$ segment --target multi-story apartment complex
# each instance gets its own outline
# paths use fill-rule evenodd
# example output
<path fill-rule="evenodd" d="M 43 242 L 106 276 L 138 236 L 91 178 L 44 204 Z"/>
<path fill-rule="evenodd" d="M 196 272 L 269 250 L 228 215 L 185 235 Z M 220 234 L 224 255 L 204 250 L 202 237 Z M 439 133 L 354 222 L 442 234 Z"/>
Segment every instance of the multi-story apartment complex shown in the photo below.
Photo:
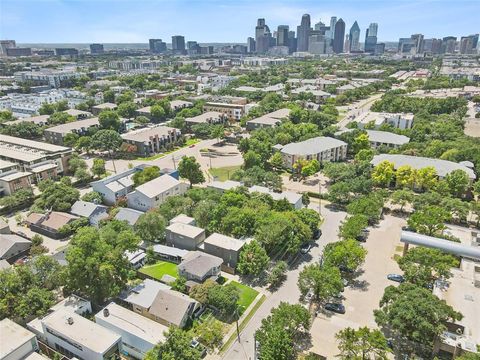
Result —
<path fill-rule="evenodd" d="M 23 71 L 14 73 L 15 81 L 20 83 L 27 82 L 36 84 L 41 85 L 48 85 L 53 88 L 57 88 L 62 86 L 62 82 L 73 79 L 74 78 L 78 78 L 82 76 L 82 74 L 75 71 L 69 70 L 59 70 L 43 69 L 38 71 Z"/>
<path fill-rule="evenodd" d="M 165 126 L 158 125 L 156 126 L 135 130 L 122 135 L 122 137 L 125 143 L 135 146 L 137 153 L 143 156 L 148 156 L 160 152 L 169 146 L 173 146 L 181 136 L 180 130 Z"/>
<path fill-rule="evenodd" d="M 204 106 L 204 111 L 209 112 L 218 112 L 222 113 L 231 121 L 239 121 L 245 113 L 245 105 L 227 103 L 213 102 L 207 102 Z"/>

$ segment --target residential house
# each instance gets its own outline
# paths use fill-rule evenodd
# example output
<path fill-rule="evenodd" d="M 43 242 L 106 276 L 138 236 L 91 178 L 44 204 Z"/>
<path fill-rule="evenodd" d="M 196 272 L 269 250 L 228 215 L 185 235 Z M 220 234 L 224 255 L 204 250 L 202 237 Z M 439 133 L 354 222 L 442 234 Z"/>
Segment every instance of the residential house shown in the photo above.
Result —
<path fill-rule="evenodd" d="M 188 320 L 194 317 L 199 310 L 201 310 L 201 306 L 196 300 L 192 299 L 186 295 L 176 291 L 171 290 L 169 286 L 150 279 L 146 279 L 140 284 L 135 287 L 127 294 L 121 296 L 121 300 L 124 302 L 135 312 L 167 326 L 173 325 L 182 328 L 186 325 Z"/>
<path fill-rule="evenodd" d="M 82 217 L 88 218 L 90 225 L 98 226 L 100 221 L 108 218 L 108 208 L 105 206 L 86 201 L 78 200 L 72 206 L 70 213 L 77 216 Z"/>
<path fill-rule="evenodd" d="M 222 259 L 223 261 L 224 270 L 231 269 L 235 269 L 237 265 L 239 259 L 239 255 L 241 250 L 245 244 L 246 241 L 233 238 L 233 237 L 228 236 L 217 233 L 213 233 L 203 241 L 202 250 L 206 253 L 213 255 Z"/>
<path fill-rule="evenodd" d="M 196 224 L 196 223 L 195 219 L 184 214 L 179 214 L 170 220 L 169 223 L 170 225 L 174 223 L 180 223 L 195 226 Z"/>
<path fill-rule="evenodd" d="M 38 350 L 38 343 L 35 334 L 11 320 L 7 318 L 0 320 L 0 337 L 1 341 L 0 352 L 0 359 L 5 360 L 13 360 L 24 359 L 31 354 Z"/>
<path fill-rule="evenodd" d="M 146 259 L 146 253 L 144 250 L 138 249 L 139 250 L 131 251 L 127 251 L 126 250 L 125 255 L 131 265 L 133 269 L 137 270 L 143 266 L 145 265 Z"/>
<path fill-rule="evenodd" d="M 41 337 L 44 338 L 47 345 L 70 358 L 75 357 L 79 359 L 100 360 L 115 358 L 119 357 L 122 349 L 121 336 L 72 311 L 64 309 L 59 309 L 47 315 L 43 318 L 39 319 L 41 326 Z"/>
<path fill-rule="evenodd" d="M 115 219 L 121 221 L 126 221 L 129 225 L 134 226 L 138 220 L 140 216 L 144 214 L 144 212 L 132 209 L 120 207 L 118 212 L 115 216 Z"/>
<path fill-rule="evenodd" d="M 259 128 L 272 127 L 276 126 L 280 124 L 282 119 L 287 119 L 290 113 L 290 109 L 286 108 L 284 108 L 265 114 L 260 117 L 250 120 L 246 122 L 246 130 L 251 131 Z"/>
<path fill-rule="evenodd" d="M 128 207 L 141 211 L 146 211 L 162 204 L 168 197 L 185 193 L 188 189 L 188 185 L 179 181 L 170 175 L 166 174 L 139 186 L 133 191 L 127 195 L 127 201 Z"/>
<path fill-rule="evenodd" d="M 174 222 L 167 227 L 165 232 L 166 236 L 166 243 L 171 246 L 182 249 L 189 250 L 195 250 L 201 242 L 202 243 L 205 239 L 205 230 L 201 228 L 195 226 L 182 223 L 178 222 Z"/>
<path fill-rule="evenodd" d="M 292 169 L 296 161 L 300 159 L 311 160 L 317 160 L 321 163 L 331 161 L 333 162 L 345 160 L 347 153 L 347 143 L 340 140 L 329 137 L 316 137 L 307 140 L 295 143 L 290 143 L 284 146 L 279 147 L 285 166 Z"/>
<path fill-rule="evenodd" d="M 156 125 L 131 131 L 121 135 L 125 143 L 135 146 L 135 152 L 140 155 L 145 156 L 149 156 L 164 151 L 169 146 L 173 146 L 180 138 L 181 134 L 180 130 L 170 127 L 160 125 Z"/>
<path fill-rule="evenodd" d="M 202 283 L 209 278 L 216 279 L 220 274 L 221 267 L 223 260 L 218 257 L 198 251 L 191 251 L 178 266 L 178 271 L 179 275 L 184 277 L 188 280 L 198 283 Z"/>
<path fill-rule="evenodd" d="M 0 234 L 0 260 L 6 260 L 9 264 L 13 264 L 17 260 L 28 254 L 31 247 L 31 241 L 25 238 L 15 234 Z"/>
<path fill-rule="evenodd" d="M 121 337 L 122 347 L 122 352 L 131 357 L 138 359 L 143 359 L 146 353 L 156 345 L 165 341 L 164 333 L 168 331 L 168 327 L 112 302 L 95 315 L 95 322 L 99 325 L 115 333 Z"/>
<path fill-rule="evenodd" d="M 92 113 L 89 113 L 91 112 L 75 109 L 69 109 L 64 111 L 64 113 L 66 113 L 71 116 L 75 117 L 77 121 L 86 119 L 90 117 L 92 117 Z"/>
<path fill-rule="evenodd" d="M 79 218 L 77 216 L 62 212 L 51 211 L 44 214 L 36 213 L 32 213 L 27 217 L 26 222 L 32 231 L 37 232 L 48 237 L 56 239 L 60 239 L 64 237 L 64 236 L 59 230 L 64 226 Z"/>

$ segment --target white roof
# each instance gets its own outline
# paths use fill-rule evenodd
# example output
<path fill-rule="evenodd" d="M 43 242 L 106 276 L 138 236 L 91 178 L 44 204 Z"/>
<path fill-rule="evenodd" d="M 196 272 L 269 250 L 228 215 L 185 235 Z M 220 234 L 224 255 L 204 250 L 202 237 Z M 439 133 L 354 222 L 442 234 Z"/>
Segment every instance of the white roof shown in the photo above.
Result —
<path fill-rule="evenodd" d="M 98 117 L 94 117 L 94 118 L 70 122 L 51 127 L 45 130 L 48 132 L 63 134 L 67 134 L 75 130 L 87 129 L 94 126 L 99 126 L 99 121 Z"/>
<path fill-rule="evenodd" d="M 70 339 L 98 353 L 103 353 L 110 349 L 113 345 L 121 340 L 121 337 L 113 332 L 77 314 L 64 310 L 59 310 L 54 312 L 42 319 L 42 323 L 68 339 Z M 73 322 L 72 324 L 67 323 L 69 318 L 72 318 Z"/>
<path fill-rule="evenodd" d="M 158 137 L 165 137 L 174 132 L 179 133 L 181 132 L 177 129 L 160 125 L 157 126 L 149 127 L 136 130 L 129 132 L 125 134 L 121 135 L 123 139 L 132 141 L 143 142 L 148 142 L 151 138 Z"/>
<path fill-rule="evenodd" d="M 221 248 L 226 249 L 237 251 L 241 249 L 245 243 L 245 241 L 239 240 L 232 237 L 217 233 L 214 233 L 204 240 L 204 243 L 216 246 Z"/>
<path fill-rule="evenodd" d="M 209 121 L 210 120 L 216 120 L 225 117 L 224 113 L 213 111 L 209 111 L 194 117 L 186 118 L 185 120 L 186 122 L 199 123 L 205 123 Z M 226 104 L 222 104 L 220 105 L 224 105 Z"/>
<path fill-rule="evenodd" d="M 140 284 L 133 288 L 128 296 L 124 300 L 129 303 L 137 305 L 147 309 L 150 307 L 158 293 L 162 289 L 166 289 L 170 288 L 166 285 L 156 281 L 150 279 L 146 279 Z"/>
<path fill-rule="evenodd" d="M 101 325 L 105 322 L 121 331 L 117 332 L 113 329 L 110 329 L 120 335 L 124 332 L 130 334 L 147 341 L 152 344 L 156 344 L 165 340 L 164 332 L 168 330 L 168 327 L 139 314 L 116 304 L 112 302 L 104 308 L 108 310 L 109 315 L 105 316 L 104 310 L 99 311 L 95 316 L 95 320 Z"/>
<path fill-rule="evenodd" d="M 219 181 L 214 181 L 207 185 L 210 187 L 224 191 L 229 190 L 242 186 L 242 185 L 240 182 L 231 180 L 228 180 L 223 182 Z"/>
<path fill-rule="evenodd" d="M 290 114 L 291 110 L 288 108 L 282 108 L 275 111 L 266 114 L 263 116 L 267 116 L 271 118 L 280 119 L 287 118 Z"/>
<path fill-rule="evenodd" d="M 194 225 L 195 223 L 195 219 L 184 214 L 180 214 L 171 219 L 169 223 L 171 224 L 176 223 L 181 223 L 190 225 Z"/>
<path fill-rule="evenodd" d="M 175 187 L 182 183 L 178 180 L 167 174 L 161 176 L 139 186 L 136 189 L 137 192 L 141 193 L 150 198 L 152 198 L 162 193 L 167 190 Z"/>
<path fill-rule="evenodd" d="M 10 354 L 21 347 L 21 346 L 35 338 L 35 334 L 23 327 L 17 324 L 11 320 L 7 318 L 0 321 L 0 335 L 1 340 L 0 353 L 0 359 L 4 359 Z"/>
<path fill-rule="evenodd" d="M 22 172 L 14 170 L 13 170 L 6 173 L 0 174 L 0 180 L 8 182 L 26 177 L 27 177 L 33 174 L 29 172 Z"/>
<path fill-rule="evenodd" d="M 189 252 L 188 250 L 181 249 L 159 244 L 156 244 L 152 246 L 154 252 L 160 254 L 162 254 L 170 256 L 179 257 L 183 259 Z"/>
<path fill-rule="evenodd" d="M 406 136 L 397 134 L 390 132 L 386 131 L 370 130 L 366 130 L 367 133 L 370 141 L 397 145 L 403 145 L 409 142 L 410 138 Z"/>
<path fill-rule="evenodd" d="M 300 142 L 294 143 L 290 143 L 284 146 L 281 150 L 282 153 L 293 155 L 306 155 L 317 154 L 327 150 L 347 145 L 346 143 L 340 140 L 329 137 L 316 137 Z"/>
<path fill-rule="evenodd" d="M 174 222 L 165 229 L 173 233 L 185 236 L 189 238 L 194 238 L 202 234 L 205 230 L 201 228 L 191 225 L 178 222 Z"/>
<path fill-rule="evenodd" d="M 430 158 L 416 156 L 393 154 L 382 154 L 374 156 L 371 162 L 371 164 L 375 166 L 384 161 L 388 161 L 393 163 L 396 169 L 401 166 L 408 165 L 417 170 L 430 166 L 435 168 L 438 176 L 445 177 L 449 173 L 455 170 L 462 170 L 466 172 L 470 179 L 475 179 L 476 177 L 474 171 L 470 168 L 455 162 L 445 160 Z"/>
<path fill-rule="evenodd" d="M 11 168 L 16 166 L 16 164 L 8 161 L 2 160 L 0 158 L 0 170 L 7 168 Z"/>

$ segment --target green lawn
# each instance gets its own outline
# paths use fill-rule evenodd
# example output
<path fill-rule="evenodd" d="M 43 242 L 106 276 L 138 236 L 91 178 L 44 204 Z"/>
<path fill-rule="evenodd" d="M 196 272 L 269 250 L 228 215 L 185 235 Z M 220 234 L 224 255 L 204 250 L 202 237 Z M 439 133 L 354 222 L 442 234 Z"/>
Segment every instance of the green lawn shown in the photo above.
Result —
<path fill-rule="evenodd" d="M 145 266 L 139 270 L 142 273 L 150 276 L 156 279 L 161 280 L 162 276 L 166 274 L 172 276 L 176 278 L 178 277 L 178 272 L 176 264 L 164 261 L 160 261 L 153 265 Z"/>
<path fill-rule="evenodd" d="M 227 166 L 229 167 L 213 168 L 209 169 L 210 174 L 214 177 L 219 181 L 224 181 L 229 180 L 229 178 L 234 172 L 240 168 L 240 166 Z"/>
<path fill-rule="evenodd" d="M 232 281 L 228 284 L 232 284 L 239 289 L 240 293 L 240 297 L 238 303 L 240 310 L 242 314 L 250 305 L 256 297 L 258 295 L 258 291 L 247 286 L 234 281 Z"/>

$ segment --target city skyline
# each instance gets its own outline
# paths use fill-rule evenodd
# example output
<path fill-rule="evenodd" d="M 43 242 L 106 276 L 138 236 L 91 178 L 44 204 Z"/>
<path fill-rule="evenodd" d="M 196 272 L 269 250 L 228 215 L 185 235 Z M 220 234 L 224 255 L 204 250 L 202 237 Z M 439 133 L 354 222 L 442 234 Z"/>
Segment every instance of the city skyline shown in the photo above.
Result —
<path fill-rule="evenodd" d="M 287 25 L 293 30 L 297 29 L 303 14 L 310 14 L 312 25 L 320 21 L 328 24 L 332 15 L 345 20 L 347 30 L 357 21 L 361 30 L 360 41 L 364 40 L 365 32 L 371 22 L 378 23 L 379 30 L 378 41 L 396 41 L 413 33 L 421 33 L 428 37 L 461 36 L 479 32 L 475 25 L 480 3 L 472 1 L 460 1 L 455 3 L 455 7 L 449 7 L 447 1 L 394 1 L 387 4 L 379 1 L 356 2 L 349 0 L 339 2 L 327 1 L 321 4 L 311 1 L 269 1 L 259 4 L 251 0 L 245 0 L 227 3 L 214 0 L 200 2 L 189 0 L 144 1 L 120 0 L 112 7 L 112 0 L 94 1 L 43 0 L 39 1 L 23 0 L 16 1 L 4 0 L 1 5 L 1 13 L 0 38 L 14 38 L 19 43 L 147 43 L 149 38 L 160 38 L 168 42 L 172 35 L 181 34 L 188 40 L 195 40 L 199 42 L 234 42 L 245 43 L 247 37 L 256 35 L 251 32 L 258 18 L 264 18 L 272 33 L 280 25 Z M 96 12 L 106 16 L 91 16 Z"/>

